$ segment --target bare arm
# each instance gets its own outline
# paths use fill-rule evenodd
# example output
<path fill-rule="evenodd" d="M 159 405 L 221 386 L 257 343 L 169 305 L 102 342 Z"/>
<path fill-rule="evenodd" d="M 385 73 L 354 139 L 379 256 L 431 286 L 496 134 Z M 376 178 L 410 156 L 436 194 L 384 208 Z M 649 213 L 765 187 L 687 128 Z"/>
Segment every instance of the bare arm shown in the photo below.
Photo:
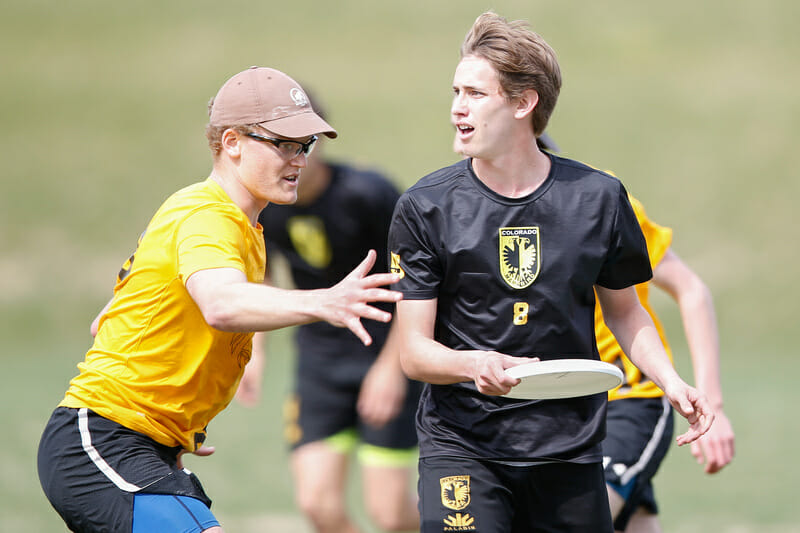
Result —
<path fill-rule="evenodd" d="M 322 320 L 339 327 L 347 327 L 366 344 L 371 344 L 371 339 L 361 322 L 361 318 L 388 322 L 392 315 L 368 304 L 378 301 L 396 302 L 402 297 L 401 293 L 381 288 L 397 281 L 398 277 L 394 274 L 367 274 L 375 262 L 375 252 L 371 250 L 363 262 L 339 283 L 330 288 L 313 290 L 288 290 L 261 284 L 249 283 L 243 272 L 230 268 L 209 269 L 196 272 L 186 282 L 187 290 L 197 304 L 207 323 L 213 327 L 225 331 L 267 331 Z"/>
<path fill-rule="evenodd" d="M 633 287 L 619 290 L 606 289 L 597 285 L 596 289 L 606 323 L 629 358 L 638 367 L 660 387 L 676 411 L 689 421 L 690 426 L 688 431 L 676 439 L 679 445 L 690 443 L 705 433 L 712 424 L 714 416 L 706 398 L 702 393 L 686 384 L 676 372 L 666 353 L 650 316 L 641 305 Z"/>
<path fill-rule="evenodd" d="M 401 349 L 395 321 L 393 323 L 387 338 L 378 356 L 367 372 L 362 382 L 357 403 L 358 412 L 365 421 L 374 427 L 381 427 L 394 418 L 400 413 L 407 393 L 408 383 L 400 363 Z"/>
<path fill-rule="evenodd" d="M 669 249 L 654 271 L 653 283 L 669 294 L 678 304 L 692 361 L 696 387 L 706 394 L 715 414 L 715 421 L 709 431 L 700 439 L 692 444 L 692 452 L 700 464 L 705 463 L 705 471 L 710 474 L 720 470 L 731 461 L 734 455 L 734 435 L 732 426 L 723 409 L 723 399 L 720 376 L 719 343 L 716 316 L 711 292 L 703 280 L 672 251 Z"/>
<path fill-rule="evenodd" d="M 404 300 L 397 304 L 397 324 L 403 348 L 400 360 L 404 371 L 410 378 L 434 384 L 448 384 L 469 381 L 474 381 L 478 390 L 484 394 L 499 395 L 508 393 L 513 386 L 519 383 L 518 379 L 512 378 L 503 371 L 507 368 L 530 362 L 530 358 L 515 357 L 491 351 L 471 350 L 453 350 L 434 340 L 433 335 L 437 304 L 436 298 L 429 300 Z"/>

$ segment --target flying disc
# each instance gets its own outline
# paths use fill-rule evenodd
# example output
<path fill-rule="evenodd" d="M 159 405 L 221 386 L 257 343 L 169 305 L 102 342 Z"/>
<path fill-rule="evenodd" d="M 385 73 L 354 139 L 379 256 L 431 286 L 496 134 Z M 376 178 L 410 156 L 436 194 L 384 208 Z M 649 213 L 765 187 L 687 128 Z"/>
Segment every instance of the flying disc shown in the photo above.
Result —
<path fill-rule="evenodd" d="M 510 398 L 523 399 L 556 399 L 583 396 L 607 391 L 621 384 L 623 380 L 623 375 L 620 369 L 611 364 L 600 361 L 581 359 L 561 359 L 526 363 L 506 369 L 505 372 L 512 377 L 521 379 L 520 383 L 512 388 L 510 392 L 503 396 Z"/>

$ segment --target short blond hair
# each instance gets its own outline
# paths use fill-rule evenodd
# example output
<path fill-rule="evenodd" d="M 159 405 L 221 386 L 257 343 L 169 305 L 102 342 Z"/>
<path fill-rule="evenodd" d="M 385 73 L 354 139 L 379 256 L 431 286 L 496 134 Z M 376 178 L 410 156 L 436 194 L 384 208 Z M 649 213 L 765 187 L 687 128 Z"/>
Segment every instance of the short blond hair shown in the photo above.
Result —
<path fill-rule="evenodd" d="M 538 137 L 544 132 L 557 101 L 562 81 L 556 54 L 540 35 L 531 30 L 527 22 L 522 20 L 509 21 L 489 10 L 479 16 L 467 34 L 460 50 L 461 57 L 476 56 L 487 60 L 498 73 L 501 88 L 509 99 L 517 98 L 526 90 L 532 89 L 537 92 L 539 100 L 532 114 L 533 133 Z"/>

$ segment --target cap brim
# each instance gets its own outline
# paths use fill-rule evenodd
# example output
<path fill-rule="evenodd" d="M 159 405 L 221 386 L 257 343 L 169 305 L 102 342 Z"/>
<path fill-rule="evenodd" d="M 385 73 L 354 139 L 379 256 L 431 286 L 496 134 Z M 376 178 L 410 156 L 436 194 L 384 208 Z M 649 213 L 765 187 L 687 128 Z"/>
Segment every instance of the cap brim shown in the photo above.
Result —
<path fill-rule="evenodd" d="M 301 113 L 269 121 L 260 123 L 259 124 L 270 131 L 281 136 L 291 138 L 301 138 L 316 135 L 323 134 L 330 138 L 336 138 L 339 134 L 328 123 L 312 111 Z"/>

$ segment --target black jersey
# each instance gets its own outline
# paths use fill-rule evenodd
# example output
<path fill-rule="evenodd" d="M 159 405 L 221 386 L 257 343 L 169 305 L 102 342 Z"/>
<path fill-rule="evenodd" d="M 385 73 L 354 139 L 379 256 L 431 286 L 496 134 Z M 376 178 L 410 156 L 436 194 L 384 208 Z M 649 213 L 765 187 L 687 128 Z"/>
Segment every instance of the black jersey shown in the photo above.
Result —
<path fill-rule="evenodd" d="M 311 205 L 285 205 L 269 204 L 260 215 L 259 220 L 263 227 L 268 259 L 272 253 L 278 252 L 288 260 L 293 281 L 297 288 L 306 289 L 326 288 L 338 283 L 364 259 L 370 249 L 375 249 L 379 257 L 372 272 L 388 272 L 386 238 L 393 210 L 399 195 L 397 189 L 387 178 L 376 172 L 363 170 L 339 164 L 331 164 L 331 181 L 326 190 Z M 364 347 L 360 340 L 346 328 L 337 328 L 323 321 L 301 326 L 297 331 L 301 350 L 310 354 L 300 364 L 326 372 L 338 372 L 352 376 L 352 371 L 343 367 L 350 363 L 364 365 L 373 361 L 388 332 L 389 324 L 368 320 L 362 320 L 374 341 L 370 347 Z M 316 365 L 310 360 L 314 358 L 314 347 L 322 344 L 330 348 L 334 345 L 350 352 L 351 357 L 338 359 L 338 370 L 328 365 Z M 320 358 L 332 359 L 329 355 L 320 354 Z"/>
<path fill-rule="evenodd" d="M 625 190 L 618 179 L 577 162 L 548 154 L 553 164 L 547 179 L 532 195 L 514 199 L 498 195 L 483 184 L 472 171 L 471 160 L 464 160 L 426 176 L 400 197 L 388 236 L 393 270 L 404 273 L 396 288 L 404 293 L 404 299 L 438 299 L 434 336 L 439 343 L 457 350 L 493 350 L 515 356 L 537 356 L 544 360 L 570 358 L 599 359 L 594 337 L 594 284 L 616 290 L 649 280 L 652 276 L 646 245 Z M 421 456 L 456 455 L 518 460 L 555 459 L 582 462 L 600 461 L 600 444 L 604 436 L 606 393 L 562 400 L 528 401 L 482 395 L 471 382 L 448 385 L 426 385 L 418 414 Z"/>

